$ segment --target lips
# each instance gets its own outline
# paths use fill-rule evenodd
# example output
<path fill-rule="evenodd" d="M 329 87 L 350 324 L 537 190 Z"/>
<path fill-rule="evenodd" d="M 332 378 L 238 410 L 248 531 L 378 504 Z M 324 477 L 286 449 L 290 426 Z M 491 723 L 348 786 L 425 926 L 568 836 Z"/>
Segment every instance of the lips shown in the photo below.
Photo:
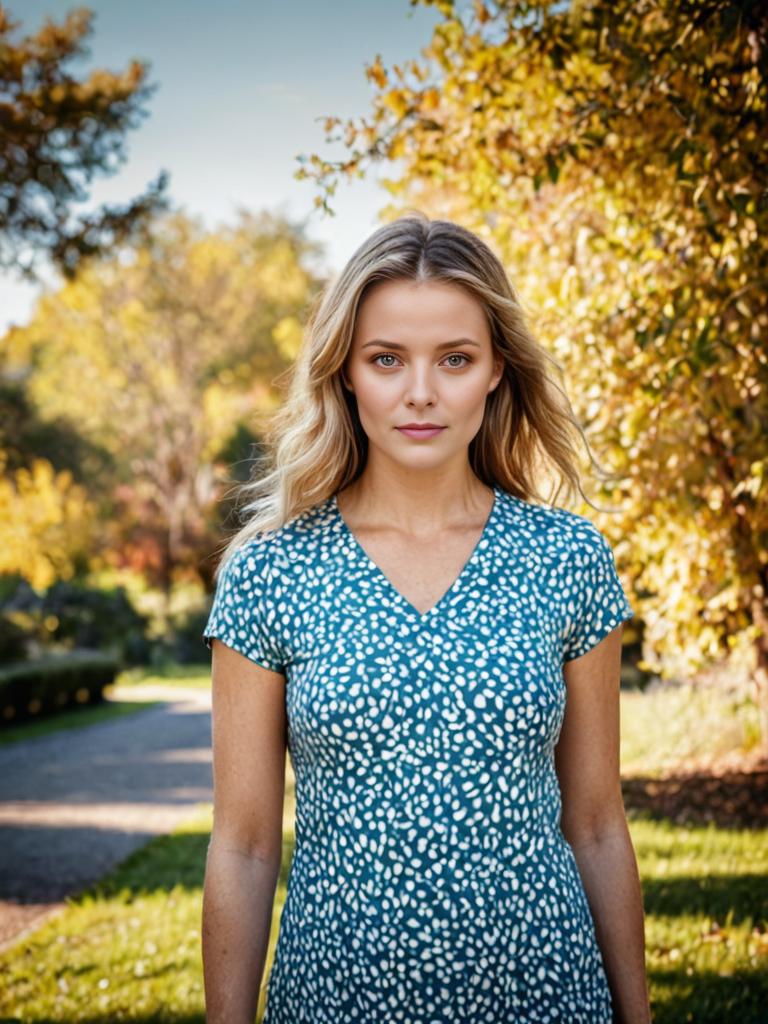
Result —
<path fill-rule="evenodd" d="M 403 434 L 411 438 L 424 439 L 436 437 L 446 428 L 437 426 L 433 427 L 424 425 L 406 426 L 396 428 Z"/>

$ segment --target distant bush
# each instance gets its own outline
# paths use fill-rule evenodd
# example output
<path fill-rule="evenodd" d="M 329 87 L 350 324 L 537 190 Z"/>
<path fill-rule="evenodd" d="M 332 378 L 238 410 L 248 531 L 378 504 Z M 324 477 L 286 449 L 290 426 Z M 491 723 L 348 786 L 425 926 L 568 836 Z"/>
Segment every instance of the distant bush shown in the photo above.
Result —
<path fill-rule="evenodd" d="M 0 725 L 7 724 L 55 713 L 68 707 L 98 703 L 103 699 L 104 688 L 113 682 L 120 667 L 118 660 L 99 651 L 76 650 L 47 656 L 26 662 L 20 662 L 0 668 Z"/>
<path fill-rule="evenodd" d="M 176 663 L 186 665 L 203 663 L 211 657 L 205 645 L 202 636 L 209 614 L 209 607 L 187 613 L 173 621 L 166 640 L 165 649 L 168 659 Z"/>
<path fill-rule="evenodd" d="M 0 614 L 0 665 L 24 659 L 26 652 L 26 632 L 21 626 L 4 614 Z"/>
<path fill-rule="evenodd" d="M 58 581 L 41 595 L 24 578 L 0 576 L 0 651 L 5 662 L 36 656 L 47 651 L 80 648 L 98 650 L 110 654 L 125 665 L 146 664 L 151 660 L 151 644 L 146 635 L 148 619 L 133 607 L 123 586 L 107 589 L 91 587 L 77 582 Z"/>

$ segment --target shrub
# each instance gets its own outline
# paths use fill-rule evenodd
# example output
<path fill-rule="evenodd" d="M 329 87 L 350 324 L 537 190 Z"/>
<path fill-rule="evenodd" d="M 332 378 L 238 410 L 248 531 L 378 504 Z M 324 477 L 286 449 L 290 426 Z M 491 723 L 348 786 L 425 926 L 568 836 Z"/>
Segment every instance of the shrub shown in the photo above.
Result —
<path fill-rule="evenodd" d="M 99 651 L 77 650 L 48 656 L 31 661 L 19 662 L 0 668 L 0 723 L 5 724 L 53 713 L 72 706 L 97 703 L 103 700 L 103 689 L 112 682 L 120 668 L 118 660 Z"/>

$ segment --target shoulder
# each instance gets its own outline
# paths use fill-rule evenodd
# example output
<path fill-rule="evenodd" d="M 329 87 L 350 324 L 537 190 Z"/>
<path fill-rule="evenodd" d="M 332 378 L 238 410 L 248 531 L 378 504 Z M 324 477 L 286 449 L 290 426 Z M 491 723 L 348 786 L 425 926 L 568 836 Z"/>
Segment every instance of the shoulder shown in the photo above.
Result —
<path fill-rule="evenodd" d="M 265 590 L 269 579 L 271 556 L 270 539 L 265 535 L 260 534 L 242 542 L 223 558 L 218 571 L 217 596 L 224 602 L 239 602 L 253 596 L 255 591 Z"/>
<path fill-rule="evenodd" d="M 293 569 L 322 556 L 321 541 L 332 530 L 331 502 L 330 498 L 311 507 L 273 530 L 261 532 L 247 539 L 231 553 L 227 560 L 226 569 L 244 579 L 251 576 L 265 578 L 279 578 L 281 571 Z"/>
<path fill-rule="evenodd" d="M 505 534 L 530 543 L 536 547 L 545 547 L 553 554 L 559 552 L 570 558 L 588 557 L 600 553 L 607 545 L 607 540 L 601 530 L 587 517 L 568 509 L 534 503 L 502 490 L 502 520 Z"/>

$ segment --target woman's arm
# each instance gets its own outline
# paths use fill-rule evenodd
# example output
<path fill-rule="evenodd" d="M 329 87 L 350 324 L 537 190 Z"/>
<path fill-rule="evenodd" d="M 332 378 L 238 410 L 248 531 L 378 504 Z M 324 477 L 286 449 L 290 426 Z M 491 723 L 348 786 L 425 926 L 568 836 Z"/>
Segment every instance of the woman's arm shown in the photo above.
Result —
<path fill-rule="evenodd" d="M 554 757 L 562 796 L 561 828 L 574 853 L 595 924 L 596 936 L 601 950 L 612 997 L 615 1024 L 648 1024 L 651 1018 L 645 969 L 644 912 L 637 863 L 626 819 L 621 790 L 619 761 L 620 709 L 619 694 L 622 626 L 617 627 L 587 653 L 563 665 L 567 691 L 566 714 Z"/>
<path fill-rule="evenodd" d="M 286 745 L 285 676 L 261 666 L 218 641 L 214 641 L 212 664 L 212 727 L 214 806 L 213 828 L 207 856 L 203 896 L 202 945 L 207 1024 L 254 1024 L 269 942 L 274 897 L 281 864 Z"/>

